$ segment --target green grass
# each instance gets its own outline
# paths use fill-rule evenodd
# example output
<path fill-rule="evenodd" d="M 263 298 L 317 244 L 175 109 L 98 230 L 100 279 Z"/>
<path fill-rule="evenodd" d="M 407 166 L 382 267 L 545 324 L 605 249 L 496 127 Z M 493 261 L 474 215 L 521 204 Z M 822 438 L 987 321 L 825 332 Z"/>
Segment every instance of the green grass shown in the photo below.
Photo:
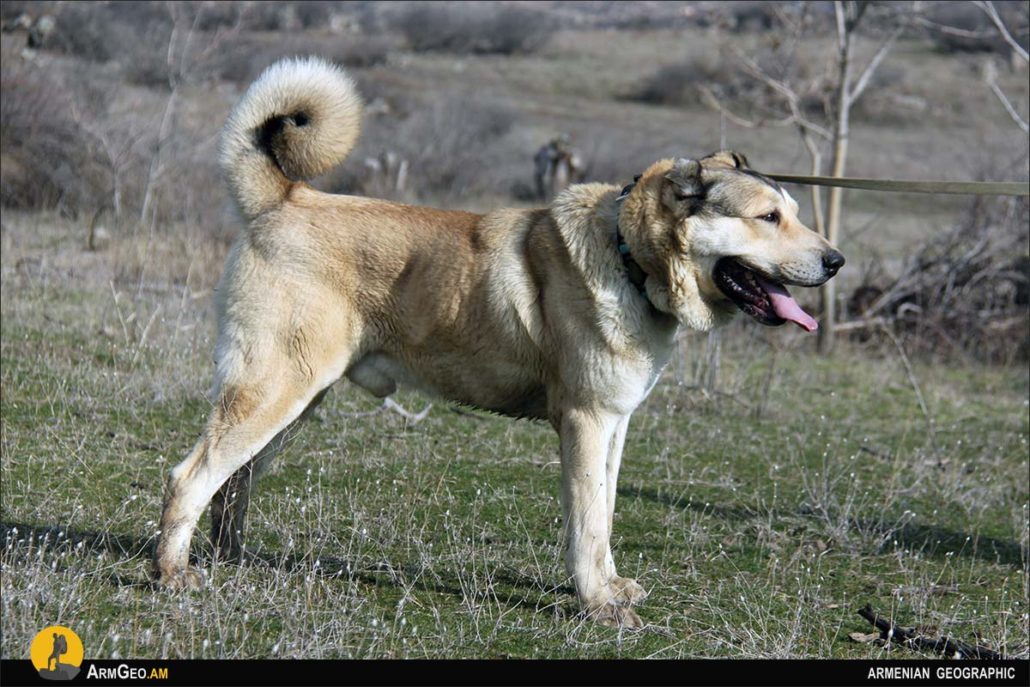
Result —
<path fill-rule="evenodd" d="M 4 210 L 0 252 L 0 657 L 24 658 L 31 638 L 46 625 L 62 622 L 83 637 L 88 658 L 129 657 L 882 657 L 882 646 L 849 642 L 848 633 L 870 629 L 854 610 L 868 602 L 905 625 L 921 624 L 1025 658 L 1028 654 L 1028 370 L 913 362 L 925 412 L 893 346 L 841 347 L 832 358 L 815 358 L 809 337 L 741 322 L 724 332 L 719 384 L 704 391 L 706 337 L 686 335 L 681 353 L 630 424 L 613 541 L 620 574 L 637 578 L 652 594 L 641 612 L 649 630 L 623 634 L 581 620 L 560 558 L 557 441 L 548 426 L 456 412 L 438 401 L 425 421 L 412 425 L 393 412 L 362 416 L 377 404 L 346 384 L 338 385 L 259 485 L 248 524 L 252 564 L 211 568 L 204 521 L 193 547 L 212 584 L 199 592 L 169 593 L 149 586 L 149 565 L 166 473 L 189 452 L 205 421 L 214 339 L 211 293 L 227 247 L 211 237 L 229 224 L 211 145 L 244 84 L 210 83 L 199 68 L 176 93 L 172 131 L 161 146 L 157 227 L 110 226 L 113 238 L 106 251 L 85 252 L 86 222 Z M 420 134 L 417 114 L 447 100 L 512 112 L 512 131 L 480 140 L 464 164 L 480 161 L 494 198 L 454 191 L 426 201 L 473 210 L 513 203 L 511 182 L 529 183 L 535 148 L 559 132 L 572 132 L 595 176 L 626 181 L 659 156 L 704 154 L 724 144 L 746 153 L 759 170 L 805 173 L 810 162 L 801 141 L 786 129 L 738 127 L 699 103 L 663 107 L 626 99 L 665 64 L 725 62 L 725 41 L 758 56 L 779 33 L 727 34 L 704 29 L 621 31 L 569 28 L 533 55 L 475 57 L 392 49 L 387 63 L 351 70 L 393 112 L 369 117 L 349 169 Z M 1005 175 L 1026 141 L 982 81 L 980 55 L 938 54 L 926 41 L 904 38 L 894 49 L 853 115 L 849 176 L 973 179 L 989 170 Z M 127 51 L 105 66 L 37 50 L 24 84 L 75 83 L 91 94 L 74 109 L 92 136 L 122 131 L 125 216 L 134 218 L 169 97 L 166 88 L 127 83 L 116 66 L 150 62 Z M 920 195 L 847 192 L 841 248 L 850 259 L 838 288 L 845 294 L 871 264 L 894 270 L 914 245 L 953 222 L 967 201 Z M 1002 68 L 998 80 L 1020 112 L 1027 112 L 1026 74 Z M 835 50 L 830 37 L 799 45 L 801 62 L 820 65 Z M 24 35 L 3 34 L 4 63 L 21 64 Z M 38 115 L 34 91 L 5 86 L 4 94 Z M 294 36 L 316 47 L 340 41 L 320 28 Z M 437 172 L 428 164 L 410 170 L 413 190 Z M 865 63 L 877 41 L 861 39 L 857 63 Z M 416 410 L 430 401 L 408 394 L 399 401 Z M 804 218 L 810 215 L 808 193 L 796 190 Z M 895 95 L 925 105 L 899 110 Z M 109 188 L 106 175 L 81 188 Z M 280 35 L 250 36 L 280 46 Z"/>
<path fill-rule="evenodd" d="M 1027 369 L 914 364 L 927 415 L 893 349 L 841 347 L 833 358 L 815 357 L 805 336 L 743 323 L 725 330 L 719 384 L 713 393 L 699 388 L 706 337 L 686 335 L 678 358 L 630 424 L 612 543 L 621 575 L 636 577 L 652 593 L 640 614 L 651 626 L 641 633 L 621 633 L 580 619 L 560 557 L 557 439 L 546 425 L 456 412 L 439 401 L 424 421 L 413 425 L 391 411 L 359 417 L 377 403 L 342 382 L 292 441 L 258 489 L 249 520 L 248 544 L 257 559 L 247 565 L 211 567 L 204 517 L 193 550 L 212 583 L 201 591 L 174 593 L 151 588 L 148 572 L 166 472 L 189 451 L 206 417 L 212 341 L 209 283 L 182 281 L 148 289 L 117 280 L 119 256 L 82 254 L 73 226 L 29 215 L 6 223 L 3 238 L 0 434 L 2 481 L 1 656 L 23 658 L 35 633 L 49 624 L 65 624 L 82 636 L 88 657 L 877 657 L 914 655 L 850 641 L 847 633 L 870 629 L 854 611 L 867 602 L 905 625 L 932 624 L 942 633 L 1026 657 L 1028 588 Z M 430 400 L 401 394 L 404 407 L 419 409 Z M 46 255 L 40 269 L 26 268 L 20 257 Z"/>

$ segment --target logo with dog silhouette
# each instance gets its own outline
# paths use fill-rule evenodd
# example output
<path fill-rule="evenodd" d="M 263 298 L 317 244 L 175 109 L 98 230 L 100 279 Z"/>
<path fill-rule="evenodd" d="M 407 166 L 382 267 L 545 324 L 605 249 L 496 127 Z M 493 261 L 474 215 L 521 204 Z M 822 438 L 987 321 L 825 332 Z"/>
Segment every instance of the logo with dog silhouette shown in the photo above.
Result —
<path fill-rule="evenodd" d="M 30 658 L 39 675 L 44 679 L 61 681 L 73 679 L 79 673 L 84 654 L 84 648 L 80 638 L 70 628 L 55 625 L 46 628 L 38 633 L 33 640 L 30 647 Z"/>

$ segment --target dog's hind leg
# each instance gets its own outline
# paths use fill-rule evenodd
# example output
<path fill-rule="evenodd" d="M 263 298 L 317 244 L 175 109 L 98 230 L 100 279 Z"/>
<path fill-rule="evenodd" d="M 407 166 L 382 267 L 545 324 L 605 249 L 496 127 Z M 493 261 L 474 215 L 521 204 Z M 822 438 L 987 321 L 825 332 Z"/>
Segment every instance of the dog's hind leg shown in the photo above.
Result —
<path fill-rule="evenodd" d="M 234 473 L 221 487 L 211 501 L 211 536 L 215 557 L 223 561 L 241 561 L 243 556 L 245 520 L 251 494 L 256 482 L 297 429 L 299 425 L 323 399 L 328 391 L 328 387 L 318 393 L 299 417 L 278 434 L 249 462 Z"/>
<path fill-rule="evenodd" d="M 249 462 L 230 476 L 213 497 L 210 508 L 211 522 L 211 539 L 216 559 L 227 562 L 235 562 L 242 561 L 244 545 L 243 533 L 251 492 L 257 480 L 281 449 L 295 424 L 291 424 L 270 442 Z"/>
<path fill-rule="evenodd" d="M 321 390 L 309 379 L 302 379 L 285 366 L 273 366 L 267 369 L 278 370 L 275 375 L 241 377 L 248 382 L 228 384 L 221 391 L 204 433 L 189 456 L 171 471 L 168 481 L 155 561 L 155 574 L 160 584 L 172 587 L 195 586 L 202 582 L 199 574 L 188 569 L 189 546 L 193 531 L 203 509 L 230 477 L 245 467 L 296 420 Z"/>

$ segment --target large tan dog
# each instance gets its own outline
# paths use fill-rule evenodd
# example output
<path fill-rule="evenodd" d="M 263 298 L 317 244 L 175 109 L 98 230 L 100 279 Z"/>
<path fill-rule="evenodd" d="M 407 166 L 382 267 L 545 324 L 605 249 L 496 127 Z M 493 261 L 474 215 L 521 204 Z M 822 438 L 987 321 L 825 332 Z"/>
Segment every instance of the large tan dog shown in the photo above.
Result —
<path fill-rule="evenodd" d="M 173 587 L 200 583 L 200 574 L 187 568 L 191 536 L 203 508 L 212 501 L 213 538 L 218 556 L 240 556 L 243 522 L 253 478 L 278 449 L 286 432 L 342 375 L 380 398 L 406 383 L 459 402 L 513 416 L 548 419 L 560 436 L 566 565 L 584 611 L 605 623 L 639 627 L 642 623 L 630 606 L 646 597 L 638 582 L 618 575 L 609 544 L 621 454 L 630 415 L 646 397 L 669 359 L 678 327 L 706 330 L 729 319 L 740 308 L 768 325 L 791 320 L 811 331 L 816 322 L 800 309 L 781 284 L 819 285 L 835 274 L 844 257 L 797 220 L 797 203 L 773 182 L 748 169 L 742 156 L 724 151 L 700 160 L 661 160 L 650 166 L 630 188 L 587 183 L 564 190 L 549 208 L 498 211 L 485 215 L 417 207 L 367 198 L 324 194 L 302 182 L 341 162 L 359 134 L 361 105 L 350 78 L 324 61 L 286 60 L 271 67 L 251 86 L 226 123 L 220 157 L 233 195 L 248 224 L 232 248 L 218 292 L 217 398 L 206 429 L 192 453 L 170 473 L 155 564 L 158 581 Z"/>

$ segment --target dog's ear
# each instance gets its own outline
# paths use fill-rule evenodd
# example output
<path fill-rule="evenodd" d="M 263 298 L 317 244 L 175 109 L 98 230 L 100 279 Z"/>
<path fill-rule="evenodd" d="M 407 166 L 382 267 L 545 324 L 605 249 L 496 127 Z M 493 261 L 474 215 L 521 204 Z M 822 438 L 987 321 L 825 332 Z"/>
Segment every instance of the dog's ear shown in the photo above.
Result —
<path fill-rule="evenodd" d="M 711 154 L 702 159 L 706 166 L 723 166 L 735 169 L 749 169 L 749 164 L 747 159 L 743 154 L 730 150 L 723 150 Z"/>
<path fill-rule="evenodd" d="M 705 190 L 701 180 L 702 166 L 698 160 L 681 158 L 675 161 L 673 168 L 665 174 L 665 182 L 662 194 L 663 203 L 678 216 L 683 217 L 693 214 L 703 201 Z"/>
<path fill-rule="evenodd" d="M 702 166 L 697 160 L 681 158 L 674 163 L 673 169 L 666 173 L 665 178 L 682 197 L 697 196 L 703 194 L 703 188 L 701 181 Z"/>

